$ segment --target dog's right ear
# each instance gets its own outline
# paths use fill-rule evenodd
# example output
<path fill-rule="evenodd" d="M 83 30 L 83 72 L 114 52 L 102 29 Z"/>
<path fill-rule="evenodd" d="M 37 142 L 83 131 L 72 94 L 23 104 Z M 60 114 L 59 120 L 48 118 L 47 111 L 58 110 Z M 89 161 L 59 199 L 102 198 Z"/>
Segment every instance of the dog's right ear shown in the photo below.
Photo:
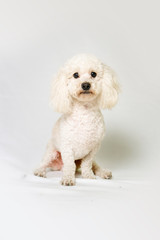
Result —
<path fill-rule="evenodd" d="M 51 88 L 51 99 L 50 103 L 51 107 L 53 107 L 54 110 L 61 113 L 66 113 L 70 111 L 71 109 L 71 98 L 68 91 L 66 79 L 66 75 L 64 69 L 62 69 L 64 68 L 60 69 L 56 76 L 54 77 Z"/>

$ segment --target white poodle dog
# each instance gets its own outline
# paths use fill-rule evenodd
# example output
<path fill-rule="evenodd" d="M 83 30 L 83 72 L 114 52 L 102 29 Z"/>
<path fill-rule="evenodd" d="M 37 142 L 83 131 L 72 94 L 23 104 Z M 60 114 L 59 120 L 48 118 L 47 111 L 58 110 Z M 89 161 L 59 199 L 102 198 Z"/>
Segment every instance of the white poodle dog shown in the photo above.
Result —
<path fill-rule="evenodd" d="M 54 79 L 52 87 L 51 104 L 55 110 L 63 114 L 58 120 L 53 129 L 52 136 L 48 144 L 46 152 L 40 165 L 35 171 L 34 174 L 38 176 L 45 177 L 47 168 L 51 168 L 53 170 L 62 170 L 63 172 L 61 183 L 63 185 L 75 185 L 75 174 L 76 168 L 80 167 L 83 178 L 95 179 L 95 175 L 103 178 L 108 179 L 112 177 L 112 173 L 107 169 L 103 169 L 94 161 L 96 153 L 99 148 L 105 132 L 105 127 L 103 117 L 100 109 L 111 109 L 117 102 L 119 90 L 119 86 L 114 73 L 112 69 L 104 64 L 94 56 L 85 54 L 81 54 L 74 57 L 65 64 L 60 70 Z"/>

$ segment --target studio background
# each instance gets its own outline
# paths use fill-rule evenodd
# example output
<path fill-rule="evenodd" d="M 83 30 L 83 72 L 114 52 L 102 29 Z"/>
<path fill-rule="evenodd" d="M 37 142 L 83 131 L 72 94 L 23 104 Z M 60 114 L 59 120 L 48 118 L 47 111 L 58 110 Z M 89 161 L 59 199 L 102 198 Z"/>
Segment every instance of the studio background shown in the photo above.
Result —
<path fill-rule="evenodd" d="M 60 1 L 56 0 L 52 1 L 7 1 L 0 0 L 0 6 L 0 110 L 0 148 L 2 211 L 1 220 L 4 225 L 0 234 L 5 240 L 13 236 L 17 239 L 27 239 L 32 236 L 42 239 L 45 235 L 49 240 L 54 237 L 72 239 L 75 235 L 78 240 L 89 236 L 93 239 L 101 238 L 118 239 L 152 239 L 159 239 L 159 216 L 160 210 L 158 206 L 159 196 L 159 165 L 160 153 L 159 149 L 160 95 L 160 74 L 159 61 L 160 51 L 159 44 L 160 40 L 159 29 L 159 4 L 157 0 L 149 1 L 106 0 L 94 1 Z M 51 135 L 52 127 L 60 115 L 52 111 L 49 106 L 50 86 L 53 76 L 67 59 L 78 53 L 92 53 L 116 71 L 121 87 L 121 92 L 117 106 L 110 111 L 103 111 L 106 127 L 106 136 L 97 157 L 98 162 L 103 166 L 112 170 L 114 179 L 110 181 L 99 180 L 95 181 L 78 179 L 76 187 L 65 189 L 59 185 L 60 173 L 50 174 L 48 179 L 41 179 L 33 176 L 32 172 L 42 158 L 47 142 Z M 92 234 L 88 228 L 88 224 L 93 227 Z M 10 231 L 6 231 L 9 224 Z M 28 229 L 26 233 L 26 224 Z"/>

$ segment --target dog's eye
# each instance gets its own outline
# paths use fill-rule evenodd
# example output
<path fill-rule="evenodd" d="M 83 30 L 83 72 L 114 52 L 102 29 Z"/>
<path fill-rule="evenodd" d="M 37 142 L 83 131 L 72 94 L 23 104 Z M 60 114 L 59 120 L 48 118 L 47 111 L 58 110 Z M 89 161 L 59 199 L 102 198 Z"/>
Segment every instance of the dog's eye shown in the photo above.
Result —
<path fill-rule="evenodd" d="M 73 74 L 73 76 L 75 79 L 79 78 L 79 76 L 78 72 L 77 72 Z"/>
<path fill-rule="evenodd" d="M 91 75 L 94 79 L 97 75 L 97 73 L 95 72 L 91 72 Z"/>

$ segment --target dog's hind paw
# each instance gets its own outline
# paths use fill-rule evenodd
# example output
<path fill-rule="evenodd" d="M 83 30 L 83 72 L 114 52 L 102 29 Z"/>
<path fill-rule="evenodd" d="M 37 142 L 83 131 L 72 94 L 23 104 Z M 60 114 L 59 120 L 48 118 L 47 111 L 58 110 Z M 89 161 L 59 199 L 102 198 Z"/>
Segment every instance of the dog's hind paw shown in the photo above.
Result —
<path fill-rule="evenodd" d="M 39 168 L 34 171 L 34 175 L 37 176 L 46 178 L 46 170 L 43 168 Z"/>
<path fill-rule="evenodd" d="M 100 177 L 104 179 L 111 179 L 112 177 L 112 172 L 107 169 L 101 169 L 97 171 L 96 170 L 95 174 Z"/>

